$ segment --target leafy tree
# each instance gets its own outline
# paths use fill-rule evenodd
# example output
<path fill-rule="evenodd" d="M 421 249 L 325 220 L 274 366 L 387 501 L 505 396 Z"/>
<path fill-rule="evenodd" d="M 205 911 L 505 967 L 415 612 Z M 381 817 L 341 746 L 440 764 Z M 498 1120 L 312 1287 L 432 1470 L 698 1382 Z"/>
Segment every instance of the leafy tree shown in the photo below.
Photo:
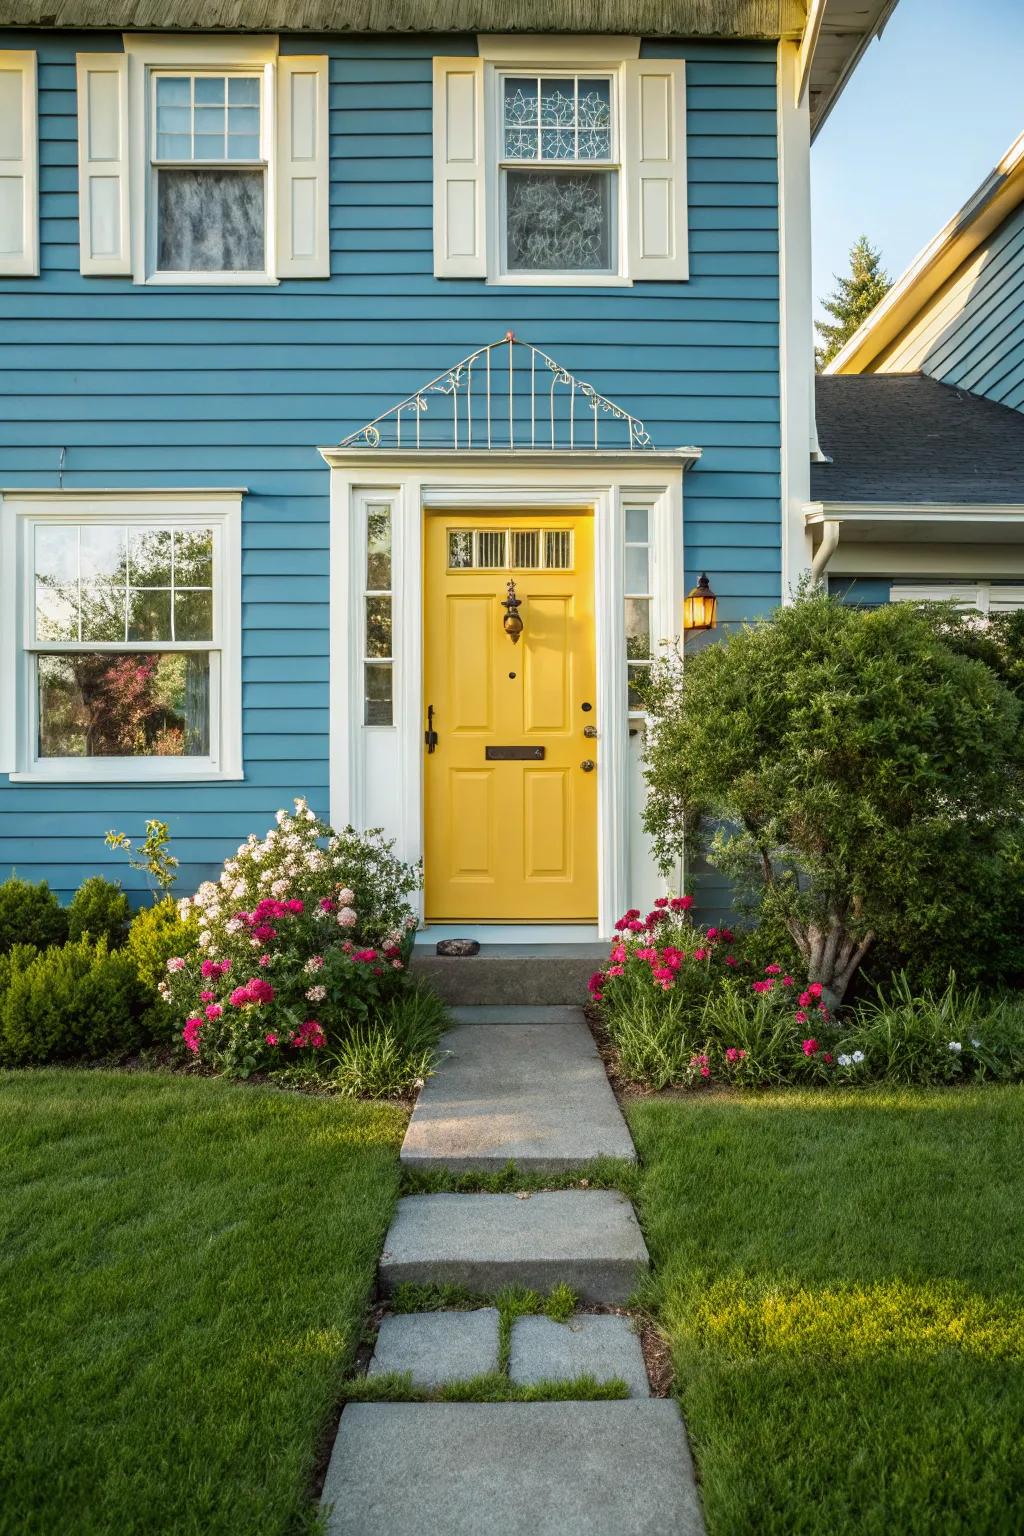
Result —
<path fill-rule="evenodd" d="M 893 285 L 881 265 L 881 253 L 871 246 L 866 236 L 861 235 L 850 249 L 850 275 L 845 277 L 836 275 L 836 286 L 831 297 L 822 300 L 822 307 L 836 323 L 814 322 L 824 344 L 815 350 L 818 369 L 824 368 L 838 353 Z"/>
<path fill-rule="evenodd" d="M 862 611 L 809 588 L 791 605 L 684 660 L 676 656 L 655 665 L 647 699 L 652 721 L 646 768 L 649 796 L 644 820 L 666 869 L 677 860 L 687 820 L 699 812 L 721 820 L 710 851 L 711 861 L 752 890 L 765 923 L 784 924 L 812 980 L 822 983 L 829 1006 L 839 1005 L 857 970 L 878 940 L 898 951 L 921 932 L 949 932 L 965 899 L 981 908 L 994 881 L 1004 876 L 1005 845 L 1024 808 L 1024 705 L 985 664 L 952 649 L 929 614 L 903 603 Z"/>

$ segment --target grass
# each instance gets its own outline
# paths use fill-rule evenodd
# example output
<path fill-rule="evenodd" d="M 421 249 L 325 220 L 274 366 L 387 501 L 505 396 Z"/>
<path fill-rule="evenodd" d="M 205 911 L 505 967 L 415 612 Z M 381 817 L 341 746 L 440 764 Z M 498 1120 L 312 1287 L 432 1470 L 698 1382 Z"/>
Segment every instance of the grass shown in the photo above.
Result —
<path fill-rule="evenodd" d="M 378 1255 L 398 1190 L 397 1152 L 406 1117 L 394 1107 L 302 1096 L 208 1079 L 51 1070 L 0 1075 L 0 1382 L 0 1533 L 21 1536 L 109 1536 L 297 1533 L 311 1524 L 310 1483 L 360 1336 Z"/>
<path fill-rule="evenodd" d="M 627 1113 L 643 1164 L 638 1201 L 654 1268 L 641 1299 L 656 1315 L 670 1342 L 680 1396 L 699 1470 L 710 1536 L 893 1536 L 1018 1533 L 1024 1500 L 1019 1428 L 1024 1421 L 1024 1087 L 988 1087 L 939 1090 L 775 1091 L 762 1095 L 635 1101 Z"/>

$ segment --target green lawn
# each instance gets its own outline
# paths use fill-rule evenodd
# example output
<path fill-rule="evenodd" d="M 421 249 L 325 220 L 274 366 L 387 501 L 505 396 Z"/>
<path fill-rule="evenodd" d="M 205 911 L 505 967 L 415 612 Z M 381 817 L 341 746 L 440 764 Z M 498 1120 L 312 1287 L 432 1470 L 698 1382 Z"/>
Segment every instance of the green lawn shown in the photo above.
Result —
<path fill-rule="evenodd" d="M 702 1481 L 709 1535 L 891 1536 L 1020 1533 L 1024 1519 L 1024 1088 L 984 1088 L 939 1091 L 781 1092 L 730 1100 L 710 1096 L 636 1102 L 628 1115 L 643 1163 L 640 1204 L 655 1271 L 648 1298 L 671 1339 L 677 1383 Z"/>
<path fill-rule="evenodd" d="M 309 1483 L 314 1461 L 355 1346 L 398 1184 L 397 1152 L 405 1117 L 396 1109 L 202 1080 L 95 1072 L 0 1073 L 0 1531 L 21 1536 L 100 1536 L 295 1533 L 310 1523 Z"/>

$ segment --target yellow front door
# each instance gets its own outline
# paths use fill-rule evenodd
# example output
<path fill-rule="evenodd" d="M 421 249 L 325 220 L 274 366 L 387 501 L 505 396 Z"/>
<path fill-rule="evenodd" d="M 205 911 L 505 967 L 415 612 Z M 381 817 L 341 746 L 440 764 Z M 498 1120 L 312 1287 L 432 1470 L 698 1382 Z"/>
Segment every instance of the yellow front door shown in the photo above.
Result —
<path fill-rule="evenodd" d="M 425 548 L 425 697 L 436 742 L 425 744 L 425 886 L 427 919 L 434 921 L 594 921 L 597 911 L 596 809 L 597 741 L 584 730 L 596 727 L 594 628 L 593 522 L 589 514 L 470 515 L 446 513 L 427 516 Z M 521 600 L 522 636 L 514 645 L 502 627 L 509 579 Z"/>

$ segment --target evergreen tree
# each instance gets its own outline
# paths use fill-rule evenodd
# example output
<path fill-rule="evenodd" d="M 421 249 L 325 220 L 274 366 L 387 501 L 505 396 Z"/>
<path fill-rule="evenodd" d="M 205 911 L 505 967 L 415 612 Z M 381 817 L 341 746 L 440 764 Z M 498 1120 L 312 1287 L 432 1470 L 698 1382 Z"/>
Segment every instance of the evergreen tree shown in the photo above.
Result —
<path fill-rule="evenodd" d="M 822 306 L 836 323 L 816 322 L 816 327 L 822 339 L 822 345 L 816 349 L 817 366 L 820 371 L 834 358 L 892 286 L 891 281 L 881 265 L 881 254 L 871 246 L 866 236 L 861 235 L 850 249 L 850 275 L 845 277 L 836 276 L 836 286 L 832 296 L 822 301 Z"/>

